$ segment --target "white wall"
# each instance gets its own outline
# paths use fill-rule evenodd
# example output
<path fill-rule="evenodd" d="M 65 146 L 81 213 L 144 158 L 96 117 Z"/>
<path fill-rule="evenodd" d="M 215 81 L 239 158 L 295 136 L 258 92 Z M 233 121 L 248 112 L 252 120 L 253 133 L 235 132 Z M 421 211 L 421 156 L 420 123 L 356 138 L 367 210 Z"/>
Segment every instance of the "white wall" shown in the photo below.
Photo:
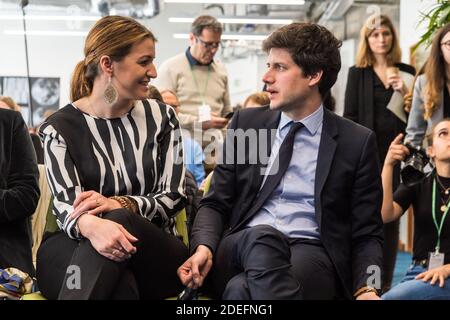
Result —
<path fill-rule="evenodd" d="M 59 77 L 61 81 L 61 94 L 60 105 L 63 106 L 69 102 L 69 85 L 72 72 L 77 62 L 84 58 L 83 51 L 85 38 L 81 36 L 44 36 L 30 35 L 28 39 L 28 46 L 30 70 L 30 75 L 38 77 Z M 158 16 L 149 20 L 141 21 L 153 31 L 158 39 L 156 51 L 156 65 L 160 64 L 169 57 L 185 50 L 188 45 L 188 40 L 173 39 L 172 33 L 184 33 L 189 31 L 189 24 L 176 24 L 168 22 L 168 16 L 193 15 L 201 13 L 201 7 L 197 5 L 187 5 L 183 6 L 172 4 L 165 4 L 165 10 Z M 0 76 L 26 76 L 25 52 L 24 39 L 22 35 L 5 35 L 4 30 L 23 30 L 22 21 L 0 20 Z M 33 31 L 40 30 L 63 31 L 88 31 L 95 22 L 81 22 L 79 28 L 73 29 L 65 22 L 27 21 L 27 30 Z M 0 10 L 2 14 L 6 11 Z M 61 14 L 66 14 L 63 10 Z"/>
<path fill-rule="evenodd" d="M 425 25 L 417 25 L 421 18 L 421 12 L 426 12 L 433 4 L 437 4 L 435 0 L 400 0 L 400 23 L 399 32 L 400 44 L 402 51 L 402 60 L 407 63 L 410 63 L 410 50 L 413 45 L 418 42 L 425 29 Z"/>

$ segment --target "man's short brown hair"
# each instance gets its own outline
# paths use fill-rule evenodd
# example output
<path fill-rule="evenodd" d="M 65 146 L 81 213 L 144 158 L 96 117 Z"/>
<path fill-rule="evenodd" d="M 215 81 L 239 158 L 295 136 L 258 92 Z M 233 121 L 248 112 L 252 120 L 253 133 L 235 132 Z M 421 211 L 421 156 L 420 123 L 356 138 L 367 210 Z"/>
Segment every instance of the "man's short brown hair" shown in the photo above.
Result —
<path fill-rule="evenodd" d="M 222 34 L 223 30 L 222 25 L 217 19 L 212 16 L 207 15 L 204 15 L 197 17 L 193 22 L 191 26 L 191 31 L 195 36 L 199 36 L 201 35 L 203 30 L 207 29 L 215 33 L 219 33 Z"/>
<path fill-rule="evenodd" d="M 277 48 L 286 49 L 290 54 L 293 60 L 302 70 L 305 76 L 310 76 L 322 70 L 323 74 L 319 84 L 319 91 L 323 99 L 329 95 L 329 91 L 336 81 L 338 73 L 341 67 L 341 62 L 339 50 L 342 44 L 329 30 L 322 26 L 311 23 L 293 23 L 282 27 L 272 33 L 263 43 L 263 50 L 268 53 L 273 48 Z"/>

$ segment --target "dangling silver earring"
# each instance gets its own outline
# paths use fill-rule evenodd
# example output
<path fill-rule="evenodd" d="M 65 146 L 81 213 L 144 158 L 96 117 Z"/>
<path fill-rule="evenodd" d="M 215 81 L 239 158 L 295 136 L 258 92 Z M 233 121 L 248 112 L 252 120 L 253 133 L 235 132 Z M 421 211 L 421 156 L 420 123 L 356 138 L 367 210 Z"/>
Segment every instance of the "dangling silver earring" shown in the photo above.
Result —
<path fill-rule="evenodd" d="M 117 102 L 118 98 L 118 94 L 117 90 L 113 85 L 111 79 L 111 77 L 109 77 L 109 81 L 107 86 L 104 92 L 104 100 L 106 103 L 111 105 Z"/>

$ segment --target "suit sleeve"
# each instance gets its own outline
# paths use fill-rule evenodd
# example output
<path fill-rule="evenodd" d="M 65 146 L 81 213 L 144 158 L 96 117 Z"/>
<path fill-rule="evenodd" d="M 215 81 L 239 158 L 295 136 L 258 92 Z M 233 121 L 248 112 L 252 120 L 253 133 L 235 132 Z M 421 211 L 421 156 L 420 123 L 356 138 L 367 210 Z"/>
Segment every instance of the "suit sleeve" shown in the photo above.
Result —
<path fill-rule="evenodd" d="M 0 223 L 5 223 L 23 219 L 32 215 L 37 207 L 40 194 L 38 183 L 38 178 L 39 174 L 37 166 L 35 152 L 26 126 L 20 114 L 18 113 L 14 120 L 12 132 L 13 136 L 12 151 L 10 157 L 10 168 L 6 179 L 7 189 L 0 189 Z"/>
<path fill-rule="evenodd" d="M 375 134 L 372 131 L 367 137 L 363 147 L 356 174 L 351 198 L 352 244 L 353 293 L 358 289 L 365 286 L 378 286 L 381 280 L 383 233 L 382 228 L 381 210 L 382 198 L 382 187 Z"/>
<path fill-rule="evenodd" d="M 236 162 L 234 131 L 238 126 L 239 116 L 239 112 L 234 115 L 228 128 L 223 150 L 213 174 L 209 191 L 200 203 L 199 210 L 196 217 L 192 233 L 192 238 L 190 246 L 192 252 L 195 252 L 197 246 L 202 244 L 208 246 L 214 254 L 221 237 L 224 230 L 227 224 L 229 215 L 235 202 L 235 188 L 234 188 L 236 173 Z"/>
<path fill-rule="evenodd" d="M 357 92 L 358 87 L 357 70 L 354 66 L 349 69 L 348 77 L 345 94 L 344 111 L 343 116 L 353 121 L 358 123 L 358 90 Z"/>

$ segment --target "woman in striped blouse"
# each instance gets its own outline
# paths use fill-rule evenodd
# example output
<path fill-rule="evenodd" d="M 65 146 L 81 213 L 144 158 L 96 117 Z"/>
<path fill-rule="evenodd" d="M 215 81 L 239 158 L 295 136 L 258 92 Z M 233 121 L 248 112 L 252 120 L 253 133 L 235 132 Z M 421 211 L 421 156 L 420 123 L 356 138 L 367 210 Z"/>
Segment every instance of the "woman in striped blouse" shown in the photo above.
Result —
<path fill-rule="evenodd" d="M 147 28 L 132 19 L 118 16 L 108 16 L 99 20 L 88 34 L 84 49 L 85 59 L 76 65 L 71 84 L 71 103 L 52 115 L 41 127 L 40 134 L 44 144 L 47 178 L 54 197 L 53 208 L 60 231 L 45 238 L 38 252 L 37 271 L 38 284 L 43 295 L 50 299 L 160 299 L 176 294 L 180 288 L 175 269 L 188 257 L 188 250 L 176 235 L 174 217 L 185 205 L 182 144 L 178 120 L 173 108 L 153 100 L 147 100 L 149 79 L 157 77 L 153 61 L 155 57 L 155 37 Z"/>

